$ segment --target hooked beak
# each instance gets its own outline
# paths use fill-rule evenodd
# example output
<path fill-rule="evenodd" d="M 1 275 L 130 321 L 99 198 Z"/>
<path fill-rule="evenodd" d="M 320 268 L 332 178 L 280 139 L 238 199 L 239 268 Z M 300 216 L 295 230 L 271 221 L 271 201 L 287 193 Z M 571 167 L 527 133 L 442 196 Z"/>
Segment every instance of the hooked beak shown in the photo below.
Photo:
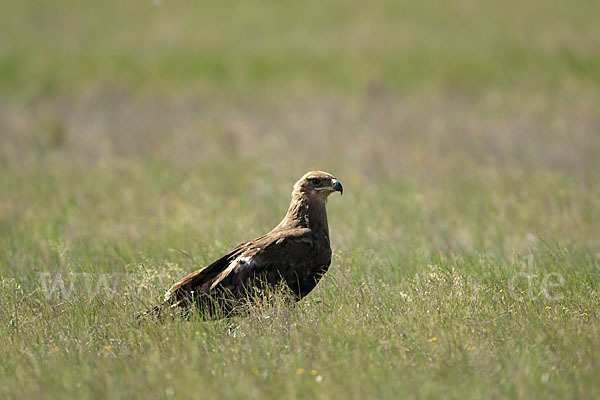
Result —
<path fill-rule="evenodd" d="M 343 196 L 343 187 L 341 183 L 335 179 L 332 179 L 332 187 L 333 191 L 339 191 L 341 196 L 342 194 Z"/>

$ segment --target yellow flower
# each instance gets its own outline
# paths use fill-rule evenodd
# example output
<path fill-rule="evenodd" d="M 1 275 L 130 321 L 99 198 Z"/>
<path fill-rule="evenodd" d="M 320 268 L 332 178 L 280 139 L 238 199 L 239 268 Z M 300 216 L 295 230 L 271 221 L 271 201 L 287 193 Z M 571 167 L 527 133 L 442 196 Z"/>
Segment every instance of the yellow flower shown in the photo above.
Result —
<path fill-rule="evenodd" d="M 581 316 L 585 317 L 589 317 L 588 313 L 587 312 L 583 312 L 582 314 L 581 312 Z"/>
<path fill-rule="evenodd" d="M 111 325 L 111 323 L 107 323 L 106 325 L 105 323 L 105 327 L 110 327 Z"/>
<path fill-rule="evenodd" d="M 317 371 L 314 369 L 310 371 L 310 374 L 314 376 L 317 375 Z"/>
<path fill-rule="evenodd" d="M 256 368 L 255 367 L 252 371 L 253 374 L 257 376 L 259 375 L 259 370 Z"/>
<path fill-rule="evenodd" d="M 551 306 L 547 306 L 546 305 L 545 310 L 550 310 L 553 308 Z"/>
<path fill-rule="evenodd" d="M 200 335 L 200 332 L 199 331 L 195 331 L 195 335 Z"/>
<path fill-rule="evenodd" d="M 306 371 L 302 368 L 298 368 L 296 371 L 297 374 L 302 374 Z"/>
<path fill-rule="evenodd" d="M 124 292 L 123 295 L 126 296 L 129 294 L 126 292 Z"/>
<path fill-rule="evenodd" d="M 106 347 L 105 345 L 105 350 L 111 350 L 112 346 L 111 345 L 107 345 Z"/>
<path fill-rule="evenodd" d="M 471 346 L 467 348 L 467 351 L 473 351 L 477 348 L 475 346 Z"/>
<path fill-rule="evenodd" d="M 436 342 L 438 340 L 437 337 L 433 337 L 428 340 L 430 343 Z"/>
<path fill-rule="evenodd" d="M 165 341 L 169 341 L 169 337 L 165 337 L 164 341 L 165 339 Z"/>

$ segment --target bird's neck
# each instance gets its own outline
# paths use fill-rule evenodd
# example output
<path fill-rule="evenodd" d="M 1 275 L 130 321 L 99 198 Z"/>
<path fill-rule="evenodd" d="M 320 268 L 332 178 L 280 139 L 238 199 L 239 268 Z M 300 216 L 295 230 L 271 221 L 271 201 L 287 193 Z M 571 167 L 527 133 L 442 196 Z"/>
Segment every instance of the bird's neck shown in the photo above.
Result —
<path fill-rule="evenodd" d="M 302 228 L 308 228 L 316 233 L 321 234 L 328 235 L 328 225 L 326 209 L 326 198 L 309 198 L 304 196 L 294 195 L 290 204 L 287 214 L 278 226 L 285 229 Z"/>

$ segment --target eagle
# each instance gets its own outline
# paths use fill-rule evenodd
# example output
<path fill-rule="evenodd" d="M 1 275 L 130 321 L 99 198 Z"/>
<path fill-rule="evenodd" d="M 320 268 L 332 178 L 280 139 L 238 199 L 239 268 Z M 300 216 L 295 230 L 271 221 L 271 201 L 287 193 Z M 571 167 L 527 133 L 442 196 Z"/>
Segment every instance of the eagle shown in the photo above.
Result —
<path fill-rule="evenodd" d="M 199 309 L 203 315 L 214 318 L 234 314 L 237 307 L 252 298 L 257 289 L 283 287 L 294 301 L 300 300 L 313 290 L 323 275 L 327 272 L 331 262 L 331 252 L 326 206 L 328 196 L 335 192 L 343 193 L 342 184 L 331 174 L 320 171 L 310 171 L 303 176 L 293 186 L 292 197 L 287 213 L 280 223 L 269 232 L 253 240 L 242 243 L 211 264 L 189 274 L 171 286 L 165 294 L 163 304 L 154 308 L 155 313 L 165 308 L 178 309 L 186 314 L 193 309 Z"/>

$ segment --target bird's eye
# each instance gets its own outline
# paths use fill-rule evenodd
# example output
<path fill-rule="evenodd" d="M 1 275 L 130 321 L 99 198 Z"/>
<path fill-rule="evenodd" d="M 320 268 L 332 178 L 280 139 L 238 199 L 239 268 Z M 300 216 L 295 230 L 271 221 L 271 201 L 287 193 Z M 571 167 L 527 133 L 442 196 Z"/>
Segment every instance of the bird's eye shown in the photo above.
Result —
<path fill-rule="evenodd" d="M 320 178 L 309 178 L 309 180 L 313 185 L 317 185 L 320 184 L 321 180 Z"/>

